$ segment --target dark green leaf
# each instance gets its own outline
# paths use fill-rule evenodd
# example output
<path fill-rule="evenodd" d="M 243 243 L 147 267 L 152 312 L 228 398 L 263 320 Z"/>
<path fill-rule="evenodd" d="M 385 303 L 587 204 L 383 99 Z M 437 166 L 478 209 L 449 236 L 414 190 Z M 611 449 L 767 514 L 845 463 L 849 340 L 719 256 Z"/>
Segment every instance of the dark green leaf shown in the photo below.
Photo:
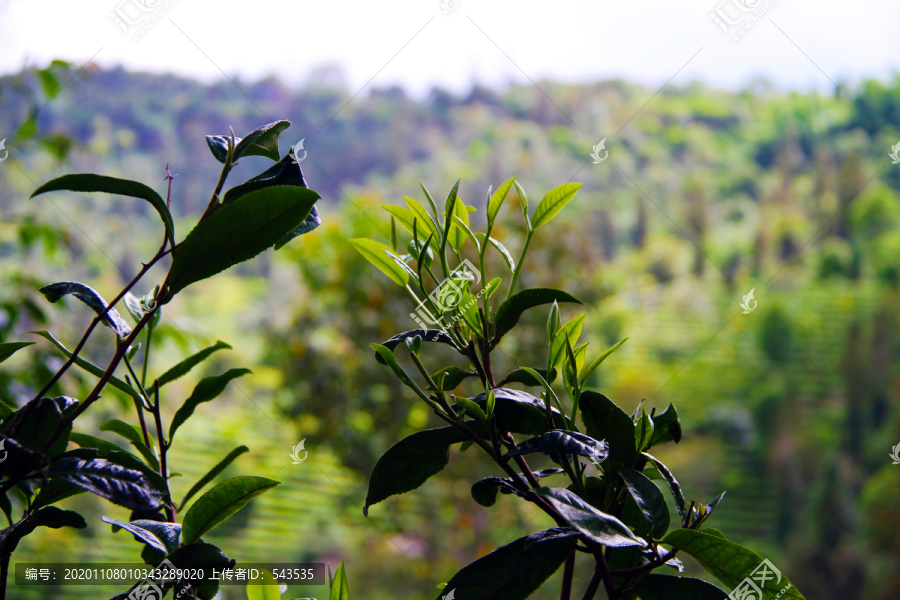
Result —
<path fill-rule="evenodd" d="M 104 458 L 84 459 L 68 454 L 55 459 L 48 470 L 48 475 L 52 478 L 60 479 L 79 486 L 124 507 L 134 509 L 155 509 L 162 504 L 163 492 L 152 487 L 147 479 L 141 472 L 124 467 Z"/>
<path fill-rule="evenodd" d="M 467 371 L 454 366 L 449 366 L 438 370 L 432 374 L 432 378 L 437 382 L 443 376 L 441 383 L 441 390 L 454 390 L 464 379 L 471 377 L 478 377 L 477 371 Z"/>
<path fill-rule="evenodd" d="M 643 600 L 723 600 L 725 592 L 711 584 L 699 579 L 658 574 L 648 574 L 643 577 L 632 586 L 628 587 L 629 592 L 636 594 Z"/>
<path fill-rule="evenodd" d="M 494 393 L 496 401 L 495 415 L 502 427 L 511 432 L 532 435 L 539 435 L 545 433 L 551 428 L 547 421 L 546 407 L 543 401 L 532 395 L 522 391 L 505 388 L 495 388 Z M 567 420 L 557 409 L 551 408 L 555 427 L 561 429 L 565 428 Z M 486 408 L 486 395 L 482 393 L 470 399 Z"/>
<path fill-rule="evenodd" d="M 46 527 L 57 529 L 64 527 L 83 529 L 88 526 L 82 516 L 76 512 L 49 506 L 35 511 L 28 517 L 12 526 L 0 531 L 0 552 L 7 555 L 13 552 L 21 539 L 31 533 L 38 527 Z"/>
<path fill-rule="evenodd" d="M 170 444 L 176 430 L 187 421 L 199 404 L 211 401 L 221 394 L 229 382 L 234 379 L 250 373 L 250 369 L 236 368 L 217 376 L 206 377 L 200 381 L 194 389 L 191 395 L 178 410 L 174 416 L 169 431 Z"/>
<path fill-rule="evenodd" d="M 0 434 L 0 456 L 3 460 L 0 464 L 0 476 L 14 482 L 23 480 L 33 476 L 33 472 L 41 467 L 44 460 L 44 455 L 37 451 L 33 451 L 18 443 L 15 439 L 9 438 L 4 435 Z M 26 433 L 26 439 L 31 436 Z"/>
<path fill-rule="evenodd" d="M 527 440 L 517 445 L 508 455 L 513 456 L 538 452 L 545 454 L 558 461 L 562 455 L 568 454 L 588 457 L 595 465 L 605 460 L 608 454 L 608 446 L 605 441 L 599 441 L 580 433 L 561 430 L 553 430 Z"/>
<path fill-rule="evenodd" d="M 40 490 L 32 502 L 32 509 L 36 510 L 40 508 L 54 504 L 66 498 L 81 494 L 86 492 L 86 490 L 73 484 L 57 479 L 47 481 L 41 486 Z"/>
<path fill-rule="evenodd" d="M 465 433 L 456 427 L 449 426 L 441 428 L 419 431 L 394 444 L 377 462 L 370 477 L 367 495 L 363 512 L 367 516 L 369 507 L 393 495 L 405 493 L 415 489 L 422 485 L 427 479 L 441 471 L 449 461 L 449 447 L 453 444 L 463 442 L 469 439 Z M 478 422 L 470 421 L 469 425 L 480 431 Z"/>
<path fill-rule="evenodd" d="M 175 523 L 165 522 L 143 519 L 131 521 L 131 525 L 139 527 L 153 534 L 157 539 L 163 543 L 166 553 L 174 552 L 178 547 L 182 525 Z"/>
<path fill-rule="evenodd" d="M 94 192 L 99 192 L 138 198 L 148 201 L 158 213 L 163 222 L 170 245 L 174 247 L 174 227 L 173 220 L 165 201 L 157 192 L 142 183 L 118 178 L 91 174 L 69 174 L 52 180 L 44 184 L 32 193 L 31 198 L 44 193 L 52 191 L 64 190 L 89 193 Z"/>
<path fill-rule="evenodd" d="M 116 332 L 118 336 L 124 338 L 131 332 L 131 328 L 122 318 L 116 309 L 110 308 L 103 298 L 93 289 L 81 283 L 75 282 L 60 282 L 44 286 L 39 290 L 51 303 L 55 303 L 65 295 L 71 294 L 86 304 L 99 315 L 103 314 L 101 321 Z"/>
<path fill-rule="evenodd" d="M 579 408 L 587 434 L 596 439 L 605 439 L 609 445 L 609 458 L 605 464 L 605 468 L 632 467 L 637 457 L 634 439 L 634 424 L 630 417 L 608 398 L 602 394 L 591 391 L 584 391 L 580 397 Z"/>
<path fill-rule="evenodd" d="M 278 146 L 279 139 L 284 130 L 291 126 L 291 121 L 281 120 L 263 126 L 251 132 L 235 143 L 234 158 L 235 162 L 240 156 L 263 156 L 278 162 L 280 157 Z"/>
<path fill-rule="evenodd" d="M 672 441 L 678 443 L 682 435 L 681 423 L 674 405 L 670 404 L 663 412 L 653 416 L 654 432 L 649 446 L 657 446 Z"/>
<path fill-rule="evenodd" d="M 804 600 L 804 598 L 776 568 L 768 561 L 764 564 L 764 558 L 750 550 L 704 530 L 678 529 L 668 534 L 663 542 L 681 550 L 690 555 L 729 589 L 734 589 L 762 566 L 768 569 L 770 578 L 762 587 L 763 593 L 761 600 L 775 600 L 776 596 L 781 600 Z M 784 594 L 778 595 L 784 589 Z"/>
<path fill-rule="evenodd" d="M 617 472 L 624 481 L 632 497 L 652 530 L 654 539 L 661 539 L 665 534 L 670 524 L 669 510 L 662 493 L 655 483 L 639 472 L 632 469 L 622 468 Z"/>
<path fill-rule="evenodd" d="M 284 237 L 299 227 L 308 216 L 319 195 L 314 191 L 295 186 L 274 186 L 250 192 L 218 209 L 197 225 L 186 237 L 175 254 L 169 274 L 168 289 L 162 293 L 161 304 L 168 302 L 177 293 L 192 283 L 208 278 L 236 264 L 249 260 L 268 248 L 272 247 Z"/>
<path fill-rule="evenodd" d="M 697 530 L 712 514 L 717 505 L 721 502 L 727 492 L 723 492 L 708 504 L 704 504 L 700 503 L 693 508 L 690 518 L 690 527 Z"/>
<path fill-rule="evenodd" d="M 574 493 L 566 489 L 542 487 L 532 491 L 545 497 L 568 523 L 593 540 L 606 546 L 619 547 L 637 546 L 644 547 L 648 544 L 638 537 L 623 523 L 615 517 L 599 510 Z"/>
<path fill-rule="evenodd" d="M 437 598 L 444 598 L 452 592 L 460 600 L 525 600 L 560 567 L 567 557 L 574 551 L 576 540 L 571 536 L 546 536 L 541 532 L 517 540 L 498 549 L 463 568 L 449 581 Z"/>
<path fill-rule="evenodd" d="M 190 580 L 197 598 L 201 600 L 212 600 L 217 594 L 219 587 L 219 579 L 214 579 L 213 572 L 235 567 L 235 561 L 229 558 L 217 547 L 211 544 L 201 542 L 183 546 L 171 553 L 167 558 L 178 569 L 203 573 L 205 577 L 204 581 Z"/>
<path fill-rule="evenodd" d="M 663 463 L 646 452 L 645 452 L 640 455 L 651 462 L 666 482 L 673 496 L 675 502 L 676 510 L 681 518 L 683 526 L 687 526 L 687 513 L 684 496 L 680 485 L 673 475 Z"/>
<path fill-rule="evenodd" d="M 247 505 L 251 499 L 277 486 L 280 482 L 258 476 L 240 476 L 223 481 L 204 494 L 193 503 L 183 519 L 182 536 L 184 544 L 191 544 L 198 541 L 200 537 L 220 524 Z"/>
<path fill-rule="evenodd" d="M 60 403 L 51 398 L 41 398 L 36 400 L 31 400 L 23 407 L 9 415 L 4 421 L 0 433 L 7 435 L 16 428 L 15 441 L 27 450 L 40 453 L 44 443 L 48 440 L 62 420 L 63 414 Z M 64 451 L 68 443 L 68 438 L 71 431 L 71 423 L 48 450 L 47 455 L 52 456 Z"/>
<path fill-rule="evenodd" d="M 133 523 L 127 523 L 110 517 L 102 516 L 101 521 L 108 523 L 112 525 L 126 530 L 131 533 L 145 543 L 167 554 L 168 550 L 163 542 L 153 533 Z"/>
<path fill-rule="evenodd" d="M 523 495 L 508 478 L 488 477 L 480 480 L 474 484 L 471 489 L 471 493 L 474 500 L 479 504 L 486 507 L 492 507 L 496 502 L 498 492 L 505 494 L 514 494 L 519 496 Z"/>
<path fill-rule="evenodd" d="M 8 342 L 4 343 L 0 343 L 0 363 L 6 360 L 16 352 L 24 347 L 35 344 L 33 342 Z"/>
<path fill-rule="evenodd" d="M 590 365 L 583 369 L 580 378 L 580 385 L 583 387 L 589 377 L 603 361 L 625 343 L 629 338 L 625 338 L 604 352 L 593 361 Z"/>
<path fill-rule="evenodd" d="M 233 349 L 230 345 L 222 341 L 218 341 L 213 345 L 208 347 L 193 355 L 172 367 L 161 376 L 158 381 L 160 387 L 183 376 L 189 372 L 197 365 L 208 358 L 210 355 L 219 350 L 226 349 Z"/>
<path fill-rule="evenodd" d="M 220 162 L 224 164 L 227 160 L 229 141 L 232 136 L 218 135 L 206 135 L 206 141 L 214 157 Z M 239 138 L 235 138 L 235 143 L 241 139 Z"/>
<path fill-rule="evenodd" d="M 249 447 L 241 445 L 233 450 L 221 461 L 216 465 L 193 486 L 186 494 L 178 506 L 182 507 L 186 505 L 189 499 L 209 483 L 239 456 L 244 453 L 249 451 Z"/>
<path fill-rule="evenodd" d="M 141 432 L 137 428 L 118 419 L 110 419 L 100 425 L 99 429 L 104 432 L 108 431 L 116 433 L 129 441 L 138 451 L 142 455 L 149 466 L 155 471 L 159 471 L 159 461 L 154 453 L 143 441 Z"/>
<path fill-rule="evenodd" d="M 460 351 L 459 347 L 455 344 L 448 334 L 441 330 L 429 329 L 417 329 L 401 333 L 383 342 L 381 345 L 393 351 L 397 345 L 403 343 L 407 339 L 419 336 L 423 342 L 436 343 L 442 343 L 450 346 L 455 350 Z M 382 364 L 387 364 L 383 358 L 376 352 L 375 359 Z"/>
<path fill-rule="evenodd" d="M 567 302 L 581 304 L 579 300 L 565 292 L 558 290 L 546 288 L 535 288 L 521 291 L 502 303 L 496 314 L 495 321 L 495 332 L 491 345 L 495 346 L 505 334 L 511 330 L 518 322 L 520 317 L 526 310 L 542 305 L 557 302 Z"/>

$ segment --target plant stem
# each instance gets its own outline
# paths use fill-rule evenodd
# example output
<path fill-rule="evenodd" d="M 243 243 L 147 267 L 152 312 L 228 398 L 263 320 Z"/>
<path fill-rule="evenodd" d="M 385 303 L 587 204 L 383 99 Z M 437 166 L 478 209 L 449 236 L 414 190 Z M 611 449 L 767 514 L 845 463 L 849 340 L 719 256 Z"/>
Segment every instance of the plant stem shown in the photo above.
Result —
<path fill-rule="evenodd" d="M 560 600 L 570 600 L 572 587 L 572 583 L 574 575 L 575 559 L 575 551 L 573 551 L 566 559 L 564 566 L 562 586 L 560 593 Z"/>
<path fill-rule="evenodd" d="M 166 482 L 166 487 L 168 492 L 167 451 L 169 447 L 169 443 L 165 440 L 162 427 L 159 394 L 159 387 L 158 382 L 154 382 L 154 396 L 155 402 L 153 406 L 153 412 L 157 433 L 157 437 L 160 450 L 160 474 Z M 176 523 L 176 511 L 173 505 L 166 505 L 166 514 L 169 522 Z"/>
<path fill-rule="evenodd" d="M 69 425 L 95 401 L 99 398 L 100 393 L 111 377 L 117 366 L 124 356 L 128 348 L 134 341 L 153 314 L 148 312 L 141 319 L 126 339 L 118 344 L 116 351 L 103 375 L 85 400 L 80 404 L 67 416 L 63 418 L 55 430 L 41 448 L 41 452 L 45 454 L 52 445 Z"/>
<path fill-rule="evenodd" d="M 140 384 L 142 387 L 146 387 L 146 380 L 150 357 L 151 342 L 152 338 L 153 325 L 151 320 L 146 329 L 145 344 L 145 348 L 142 367 L 142 374 Z"/>
<path fill-rule="evenodd" d="M 508 291 L 506 299 L 508 300 L 514 293 L 518 278 L 531 241 L 535 231 L 531 228 L 527 233 L 525 242 L 517 264 L 516 264 L 514 273 Z"/>
<path fill-rule="evenodd" d="M 606 558 L 601 547 L 595 553 L 596 560 L 602 574 L 602 580 L 609 600 L 618 600 L 619 594 L 612 582 L 612 576 L 609 569 Z"/>
<path fill-rule="evenodd" d="M 603 576 L 598 564 L 595 568 L 586 590 L 583 596 L 582 600 L 593 600 L 594 597 L 600 585 Z"/>

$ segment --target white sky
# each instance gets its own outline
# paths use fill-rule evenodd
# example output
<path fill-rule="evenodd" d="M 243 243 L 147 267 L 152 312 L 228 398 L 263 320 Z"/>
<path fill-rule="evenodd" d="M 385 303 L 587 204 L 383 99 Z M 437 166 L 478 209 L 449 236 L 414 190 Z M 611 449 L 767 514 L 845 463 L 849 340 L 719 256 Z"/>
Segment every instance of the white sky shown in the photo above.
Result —
<path fill-rule="evenodd" d="M 699 79 L 716 86 L 737 87 L 762 74 L 782 87 L 831 89 L 830 81 L 857 81 L 865 77 L 889 78 L 900 69 L 900 3 L 896 0 L 839 1 L 742 0 L 756 6 L 750 15 L 768 5 L 768 12 L 737 42 L 730 41 L 709 16 L 722 0 L 560 0 L 538 2 L 534 0 L 445 0 L 453 10 L 442 14 L 439 0 L 381 2 L 353 0 L 219 2 L 201 0 L 0 0 L 0 73 L 15 72 L 26 64 L 42 64 L 53 58 L 64 58 L 79 64 L 96 55 L 98 64 L 194 76 L 210 82 L 227 74 L 251 81 L 274 73 L 290 84 L 301 83 L 313 67 L 329 62 L 342 63 L 353 91 L 399 83 L 417 95 L 437 84 L 460 92 L 476 81 L 489 85 L 547 77 L 565 81 L 590 81 L 618 76 L 656 86 L 673 78 L 676 85 Z M 139 6 L 152 7 L 149 16 L 168 4 L 172 6 L 139 41 L 130 41 L 109 15 L 116 12 L 132 19 L 142 15 Z M 735 0 L 726 0 L 727 15 L 739 15 Z"/>

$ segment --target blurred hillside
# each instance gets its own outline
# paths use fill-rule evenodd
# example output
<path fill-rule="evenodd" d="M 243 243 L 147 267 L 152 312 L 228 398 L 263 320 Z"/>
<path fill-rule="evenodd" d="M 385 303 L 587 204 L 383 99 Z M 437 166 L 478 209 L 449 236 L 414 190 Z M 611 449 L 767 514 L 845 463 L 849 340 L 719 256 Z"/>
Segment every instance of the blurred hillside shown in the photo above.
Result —
<path fill-rule="evenodd" d="M 563 288 L 584 301 L 588 318 L 584 337 L 597 352 L 628 336 L 629 340 L 596 374 L 592 383 L 629 412 L 643 399 L 660 409 L 676 403 L 686 429 L 683 442 L 663 454 L 690 498 L 705 502 L 727 489 L 729 493 L 709 524 L 774 561 L 810 599 L 887 600 L 900 597 L 900 470 L 887 455 L 900 440 L 900 291 L 900 168 L 888 154 L 900 138 L 900 79 L 841 88 L 830 95 L 784 93 L 759 80 L 737 94 L 690 84 L 655 90 L 619 81 L 567 86 L 548 81 L 499 89 L 477 86 L 462 98 L 436 88 L 424 99 L 412 99 L 400 88 L 346 89 L 339 69 L 322 67 L 303 89 L 290 89 L 273 78 L 255 82 L 235 80 L 208 86 L 181 78 L 89 68 L 38 111 L 31 139 L 18 129 L 35 104 L 26 93 L 34 71 L 0 79 L 0 134 L 10 155 L 0 167 L 0 341 L 29 338 L 27 331 L 50 328 L 68 341 L 86 321 L 63 322 L 64 308 L 47 305 L 35 290 L 48 281 L 77 278 L 109 291 L 124 283 L 157 242 L 157 225 L 140 203 L 77 195 L 25 200 L 38 184 L 64 173 L 90 171 L 140 180 L 162 192 L 166 164 L 172 167 L 175 220 L 202 212 L 219 172 L 203 136 L 247 131 L 278 118 L 292 120 L 281 150 L 304 139 L 306 179 L 321 195 L 322 227 L 275 254 L 243 266 L 217 284 L 200 285 L 178 306 L 166 307 L 164 355 L 172 362 L 217 338 L 236 346 L 211 369 L 248 365 L 256 372 L 217 409 L 206 410 L 208 430 L 195 423 L 192 442 L 177 458 L 188 482 L 238 443 L 252 448 L 232 470 L 289 482 L 246 510 L 246 525 L 215 534 L 225 547 L 246 547 L 245 560 L 347 560 L 352 585 L 366 599 L 426 598 L 462 564 L 535 526 L 540 517 L 501 501 L 490 510 L 471 502 L 469 487 L 486 465 L 455 454 L 447 471 L 413 495 L 388 500 L 398 513 L 377 506 L 367 521 L 360 515 L 367 477 L 377 457 L 401 436 L 431 418 L 373 359 L 368 345 L 414 327 L 409 299 L 354 251 L 346 240 L 364 235 L 388 242 L 391 222 L 379 206 L 423 197 L 418 180 L 442 198 L 458 176 L 466 203 L 481 207 L 488 188 L 514 175 L 533 199 L 564 180 L 585 182 L 575 201 L 533 244 L 521 285 Z M 101 547 L 116 560 L 137 560 L 133 543 L 98 522 L 112 508 L 97 503 L 88 533 L 52 532 L 34 537 L 15 559 L 64 555 L 58 543 L 85 538 L 61 560 L 104 560 Z M 26 373 L 52 364 L 50 349 L 39 343 L 31 361 L 19 360 L 0 374 L 0 394 L 14 400 L 36 384 Z M 539 355 L 545 315 L 534 311 L 522 335 L 504 340 L 505 368 L 512 369 Z M 525 236 L 514 201 L 495 234 L 516 256 Z M 268 167 L 263 158 L 244 158 L 232 176 L 236 183 Z M 292 468 L 288 451 L 305 437 L 311 460 Z M 609 157 L 594 165 L 589 152 L 603 139 Z M 87 588 L 67 588 L 53 597 L 95 597 Z M 98 423 L 121 410 L 112 402 L 93 415 Z M 746 315 L 739 303 L 752 288 L 757 306 Z M 98 361 L 112 350 L 99 341 L 88 350 Z M 488 528 L 487 511 L 496 511 L 504 527 Z M 41 141 L 70 139 L 67 153 Z"/>

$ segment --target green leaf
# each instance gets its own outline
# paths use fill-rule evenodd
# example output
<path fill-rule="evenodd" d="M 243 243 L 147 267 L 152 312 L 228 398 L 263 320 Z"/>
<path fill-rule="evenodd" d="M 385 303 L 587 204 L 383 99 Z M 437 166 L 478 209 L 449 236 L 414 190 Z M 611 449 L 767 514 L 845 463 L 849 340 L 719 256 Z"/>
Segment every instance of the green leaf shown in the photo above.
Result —
<path fill-rule="evenodd" d="M 32 502 L 32 510 L 52 505 L 66 498 L 81 494 L 86 492 L 86 490 L 65 481 L 59 480 L 50 480 L 43 484 Z"/>
<path fill-rule="evenodd" d="M 400 266 L 391 258 L 392 252 L 390 247 L 386 245 L 376 241 L 364 238 L 350 239 L 350 243 L 372 264 L 398 285 L 403 286 L 407 284 L 409 277 L 408 272 Z"/>
<path fill-rule="evenodd" d="M 531 491 L 546 498 L 569 524 L 594 541 L 607 546 L 618 547 L 638 546 L 643 547 L 647 546 L 646 542 L 638 537 L 623 523 L 615 517 L 599 510 L 569 490 L 561 488 L 540 487 Z"/>
<path fill-rule="evenodd" d="M 436 241 L 442 239 L 442 235 L 436 223 L 422 205 L 412 198 L 403 196 L 415 220 L 418 221 L 417 229 L 418 235 L 425 237 L 426 231 L 432 234 Z"/>
<path fill-rule="evenodd" d="M 181 507 L 185 506 L 190 498 L 192 497 L 210 482 L 218 475 L 240 455 L 249 451 L 249 447 L 241 445 L 233 450 L 222 460 L 218 463 L 191 488 L 186 494 L 178 506 Z"/>
<path fill-rule="evenodd" d="M 582 370 L 579 378 L 580 386 L 584 386 L 588 378 L 599 366 L 603 361 L 625 343 L 629 338 L 625 338 L 604 352 L 599 356 L 587 367 Z"/>
<path fill-rule="evenodd" d="M 582 331 L 585 315 L 582 314 L 577 316 L 562 326 L 550 346 L 550 367 L 560 367 L 566 356 L 566 349 L 567 340 L 571 343 L 576 343 Z"/>
<path fill-rule="evenodd" d="M 716 535 L 701 530 L 679 529 L 668 534 L 662 543 L 671 545 L 690 555 L 729 589 L 733 589 L 740 585 L 763 565 L 768 570 L 771 577 L 761 588 L 763 592 L 762 600 L 805 600 L 801 593 L 768 561 L 764 562 L 764 558 L 750 550 Z M 778 595 L 784 589 L 784 594 Z"/>
<path fill-rule="evenodd" d="M 231 139 L 231 135 L 206 135 L 206 142 L 211 152 L 216 159 L 223 164 L 227 161 L 229 142 Z M 235 143 L 241 139 L 239 138 L 235 138 Z"/>
<path fill-rule="evenodd" d="M 449 426 L 441 428 L 420 431 L 403 439 L 392 446 L 378 460 L 369 479 L 368 491 L 363 512 L 367 517 L 369 507 L 391 496 L 408 492 L 419 487 L 432 476 L 440 472 L 449 462 L 449 449 L 452 444 L 464 442 L 469 439 L 463 431 L 455 427 Z M 472 421 L 468 423 L 479 430 L 483 430 L 476 421 Z"/>
<path fill-rule="evenodd" d="M 180 245 L 174 257 L 169 274 L 167 289 L 161 295 L 160 303 L 164 304 L 180 291 L 189 285 L 212 276 L 238 263 L 245 262 L 274 245 L 301 225 L 310 213 L 319 196 L 316 192 L 297 186 L 273 186 L 250 192 L 219 208 L 196 226 Z"/>
<path fill-rule="evenodd" d="M 250 373 L 250 369 L 242 368 L 231 369 L 220 375 L 208 377 L 201 380 L 194 389 L 191 395 L 178 410 L 174 416 L 169 429 L 169 444 L 174 436 L 175 431 L 191 416 L 198 405 L 213 400 L 222 393 L 229 382 L 234 379 Z"/>
<path fill-rule="evenodd" d="M 654 431 L 650 442 L 650 446 L 660 445 L 671 441 L 680 442 L 682 435 L 681 423 L 674 405 L 670 404 L 663 412 L 653 416 Z"/>
<path fill-rule="evenodd" d="M 182 539 L 185 544 L 191 544 L 198 541 L 200 537 L 220 524 L 247 505 L 251 499 L 277 486 L 280 482 L 257 476 L 239 476 L 221 482 L 196 500 L 184 516 L 182 528 Z"/>
<path fill-rule="evenodd" d="M 15 441 L 24 448 L 36 453 L 40 453 L 43 446 L 62 421 L 64 411 L 69 405 L 65 396 L 58 399 L 44 398 L 29 401 L 26 405 L 12 413 L 3 421 L 3 425 L 0 431 L 6 436 L 13 428 L 17 430 Z M 47 455 L 51 456 L 63 452 L 66 448 L 72 427 L 70 423 L 64 432 L 48 450 Z M 4 470 L 11 465 L 3 465 Z"/>
<path fill-rule="evenodd" d="M 489 243 L 495 247 L 500 253 L 506 263 L 507 266 L 511 272 L 515 272 L 515 261 L 510 253 L 503 244 L 491 236 L 492 237 L 487 238 Z M 477 235 L 483 244 L 484 234 L 478 233 Z"/>
<path fill-rule="evenodd" d="M 84 459 L 70 452 L 57 457 L 48 468 L 48 475 L 52 478 L 60 479 L 78 486 L 109 500 L 114 503 L 135 510 L 157 510 L 161 505 L 165 493 L 153 487 L 142 472 L 124 467 L 105 458 Z"/>
<path fill-rule="evenodd" d="M 591 391 L 583 391 L 580 398 L 579 407 L 587 434 L 596 439 L 606 439 L 609 445 L 609 457 L 603 468 L 633 467 L 637 456 L 634 440 L 634 424 L 630 417 L 608 398 L 602 394 Z"/>
<path fill-rule="evenodd" d="M 685 499 L 680 485 L 673 475 L 663 463 L 654 457 L 644 451 L 641 456 L 651 462 L 666 482 L 673 496 L 675 502 L 676 510 L 681 518 L 683 526 L 687 526 L 687 512 L 685 504 Z"/>
<path fill-rule="evenodd" d="M 689 517 L 690 521 L 690 527 L 693 529 L 698 529 L 712 514 L 717 505 L 720 503 L 726 494 L 726 492 L 723 492 L 708 504 L 700 503 L 693 508 Z"/>
<path fill-rule="evenodd" d="M 129 441 L 138 451 L 142 455 L 149 466 L 155 471 L 159 471 L 159 463 L 157 458 L 153 451 L 144 443 L 141 432 L 135 427 L 118 419 L 110 419 L 99 426 L 100 431 L 111 431 L 121 436 Z"/>
<path fill-rule="evenodd" d="M 234 155 L 235 162 L 240 156 L 261 156 L 269 158 L 277 162 L 280 158 L 278 143 L 281 134 L 291 125 L 291 121 L 281 120 L 263 126 L 249 133 L 239 141 L 236 140 Z"/>
<path fill-rule="evenodd" d="M 498 187 L 497 191 L 492 194 L 488 202 L 486 213 L 487 215 L 489 229 L 492 228 L 493 224 L 500 209 L 510 189 L 515 182 L 515 176 L 502 184 Z"/>
<path fill-rule="evenodd" d="M 460 600 L 524 600 L 530 597 L 562 564 L 574 550 L 577 541 L 570 535 L 545 535 L 549 532 L 540 532 L 517 540 L 500 548 L 464 567 L 448 583 L 437 599 L 449 599 L 451 593 Z"/>
<path fill-rule="evenodd" d="M 168 554 L 168 551 L 164 543 L 152 532 L 132 523 L 125 522 L 109 517 L 101 516 L 101 521 L 123 529 L 133 534 L 146 544 L 161 551 L 162 552 Z"/>
<path fill-rule="evenodd" d="M 248 600 L 281 600 L 280 584 L 271 572 L 265 569 L 261 569 L 257 580 L 252 583 L 248 583 L 246 587 L 247 596 Z"/>
<path fill-rule="evenodd" d="M 608 452 L 608 445 L 603 441 L 598 441 L 582 433 L 559 430 L 553 430 L 527 440 L 519 444 L 509 452 L 510 456 L 522 455 L 536 452 L 546 454 L 552 458 L 567 454 L 582 456 L 586 457 L 596 464 L 606 459 Z"/>
<path fill-rule="evenodd" d="M 28 517 L 10 527 L 0 531 L 0 550 L 7 556 L 15 550 L 20 540 L 35 530 L 39 526 L 57 529 L 64 527 L 70 527 L 80 529 L 85 529 L 87 525 L 83 517 L 75 511 L 63 510 L 53 506 L 48 506 L 35 511 Z"/>
<path fill-rule="evenodd" d="M 183 376 L 189 372 L 197 365 L 208 358 L 210 355 L 219 350 L 226 349 L 232 349 L 231 345 L 218 340 L 215 344 L 206 348 L 177 364 L 164 373 L 158 380 L 158 384 L 160 387 Z"/>
<path fill-rule="evenodd" d="M 413 233 L 414 225 L 413 224 L 416 218 L 413 214 L 412 211 L 407 208 L 395 205 L 382 205 L 381 208 L 383 209 L 395 218 L 398 223 L 411 234 Z M 415 229 L 417 229 L 416 233 L 420 234 L 427 225 L 423 224 Z"/>
<path fill-rule="evenodd" d="M 183 546 L 177 549 L 168 556 L 168 560 L 175 565 L 176 569 L 202 571 L 206 578 L 199 583 L 192 581 L 191 585 L 195 597 L 201 600 L 213 600 L 219 589 L 219 579 L 214 578 L 213 572 L 229 568 L 234 568 L 235 561 L 230 559 L 217 547 L 211 544 L 201 542 Z"/>
<path fill-rule="evenodd" d="M 670 524 L 669 510 L 662 493 L 655 483 L 639 472 L 632 469 L 619 469 L 618 473 L 625 483 L 634 501 L 652 530 L 654 539 L 661 539 L 665 534 Z"/>
<path fill-rule="evenodd" d="M 550 190 L 544 197 L 535 210 L 532 220 L 532 227 L 536 229 L 553 219 L 574 197 L 583 184 L 579 183 L 565 183 Z"/>
<path fill-rule="evenodd" d="M 143 199 L 149 202 L 158 213 L 163 222 L 170 245 L 174 248 L 174 226 L 172 216 L 163 198 L 151 188 L 139 182 L 94 174 L 69 174 L 52 180 L 44 184 L 32 193 L 31 198 L 47 192 L 63 190 L 88 193 L 97 192 L 133 197 Z"/>
<path fill-rule="evenodd" d="M 106 454 L 110 452 L 126 452 L 124 449 L 112 442 L 86 434 L 78 432 L 72 432 L 70 435 L 70 441 L 83 448 L 90 448 L 99 450 L 102 454 Z"/>
<path fill-rule="evenodd" d="M 511 330 L 518 322 L 520 317 L 526 310 L 542 305 L 557 302 L 567 302 L 581 304 L 579 300 L 565 292 L 558 290 L 546 288 L 527 289 L 514 295 L 504 302 L 497 311 L 495 319 L 495 333 L 491 345 L 495 346 L 505 334 Z"/>
<path fill-rule="evenodd" d="M 635 438 L 636 450 L 640 452 L 650 448 L 650 442 L 654 433 L 654 425 L 653 421 L 645 411 L 641 410 L 639 419 L 635 426 Z"/>
<path fill-rule="evenodd" d="M 131 525 L 141 528 L 151 533 L 163 544 L 165 553 L 170 553 L 175 551 L 179 546 L 179 540 L 182 526 L 177 523 L 163 522 L 143 519 L 131 521 Z"/>
<path fill-rule="evenodd" d="M 466 234 L 462 227 L 454 222 L 453 216 L 459 217 L 465 225 L 468 225 L 468 212 L 464 203 L 458 196 L 458 190 L 460 182 L 458 178 L 452 187 L 447 199 L 445 206 L 445 228 L 447 232 L 447 240 L 449 244 L 453 249 L 458 251 L 464 243 L 466 238 Z"/>
<path fill-rule="evenodd" d="M 116 332 L 118 336 L 124 338 L 131 332 L 131 328 L 122 318 L 116 309 L 110 308 L 103 298 L 94 290 L 88 286 L 77 282 L 59 282 L 41 287 L 39 291 L 53 304 L 66 295 L 72 294 L 87 305 L 99 315 L 103 314 L 101 321 Z"/>
<path fill-rule="evenodd" d="M 628 591 L 639 596 L 641 600 L 723 600 L 725 592 L 712 584 L 699 579 L 659 574 L 647 574 L 630 587 Z"/>
<path fill-rule="evenodd" d="M 111 376 L 108 380 L 108 384 L 127 394 L 133 398 L 140 401 L 141 397 L 139 392 L 125 382 L 115 376 Z M 104 377 L 105 371 L 99 367 L 83 359 L 79 356 L 75 360 L 76 365 L 99 378 Z M 66 357 L 71 357 L 73 354 L 47 331 L 33 331 L 29 333 L 37 335 L 46 339 L 56 346 Z"/>
<path fill-rule="evenodd" d="M 524 368 L 519 368 L 512 371 L 498 383 L 498 386 L 503 386 L 508 383 L 519 383 L 527 386 L 534 387 L 543 386 L 542 382 L 531 374 Z M 548 378 L 548 372 L 544 369 L 535 369 L 534 371 L 540 375 L 544 380 L 552 382 L 557 377 L 557 372 L 555 369 L 551 371 Z"/>
<path fill-rule="evenodd" d="M 33 342 L 8 342 L 4 343 L 0 343 L 0 363 L 6 360 L 16 352 L 24 347 L 35 344 Z"/>
<path fill-rule="evenodd" d="M 330 587 L 329 600 L 349 600 L 349 586 L 343 559 L 337 569 Z"/>

